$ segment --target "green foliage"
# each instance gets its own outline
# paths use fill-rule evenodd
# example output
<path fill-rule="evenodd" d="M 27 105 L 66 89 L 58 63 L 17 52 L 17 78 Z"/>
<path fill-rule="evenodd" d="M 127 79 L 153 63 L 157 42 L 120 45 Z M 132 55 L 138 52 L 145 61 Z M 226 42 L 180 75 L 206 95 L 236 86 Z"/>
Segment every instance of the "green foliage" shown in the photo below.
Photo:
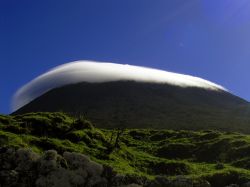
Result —
<path fill-rule="evenodd" d="M 173 178 L 179 175 L 183 175 L 196 181 L 204 179 L 208 180 L 213 186 L 224 186 L 233 183 L 241 184 L 250 179 L 250 135 L 245 135 L 237 133 L 228 133 L 216 131 L 191 131 L 183 130 L 179 131 L 169 130 L 139 129 L 130 129 L 122 130 L 119 139 L 117 148 L 110 151 L 110 147 L 114 145 L 116 135 L 118 131 L 110 129 L 100 129 L 96 128 L 88 121 L 82 117 L 78 118 L 74 118 L 61 113 L 28 113 L 28 114 L 12 116 L 0 116 L 0 147 L 7 146 L 16 148 L 21 147 L 29 147 L 39 153 L 49 149 L 54 149 L 61 153 L 67 151 L 83 153 L 88 155 L 94 160 L 102 164 L 110 166 L 118 173 L 142 176 L 153 178 L 158 175 Z"/>

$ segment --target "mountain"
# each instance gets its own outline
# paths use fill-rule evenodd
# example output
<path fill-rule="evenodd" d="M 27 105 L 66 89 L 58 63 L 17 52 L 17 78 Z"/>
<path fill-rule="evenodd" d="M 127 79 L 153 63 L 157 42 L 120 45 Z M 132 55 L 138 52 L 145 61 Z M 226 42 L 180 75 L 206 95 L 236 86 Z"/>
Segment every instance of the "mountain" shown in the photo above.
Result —
<path fill-rule="evenodd" d="M 184 87 L 163 83 L 151 83 L 131 81 L 109 81 L 111 82 L 96 83 L 80 82 L 82 83 L 71 84 L 55 88 L 43 94 L 17 110 L 12 114 L 21 114 L 29 112 L 51 112 L 62 111 L 75 116 L 84 115 L 99 127 L 106 128 L 146 128 L 169 129 L 184 129 L 189 130 L 212 129 L 227 131 L 237 131 L 246 133 L 250 133 L 250 104 L 246 101 L 222 89 L 206 89 L 198 87 Z"/>

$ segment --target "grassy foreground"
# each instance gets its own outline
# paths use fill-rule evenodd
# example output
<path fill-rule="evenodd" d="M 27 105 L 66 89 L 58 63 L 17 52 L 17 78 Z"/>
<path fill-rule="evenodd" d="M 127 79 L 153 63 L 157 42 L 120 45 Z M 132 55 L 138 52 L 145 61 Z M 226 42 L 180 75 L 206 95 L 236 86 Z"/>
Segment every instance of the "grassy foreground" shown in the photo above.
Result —
<path fill-rule="evenodd" d="M 169 178 L 174 178 L 181 175 L 194 180 L 208 180 L 212 186 L 225 186 L 229 184 L 242 184 L 250 180 L 250 135 L 235 133 L 212 131 L 181 131 L 165 130 L 143 129 L 117 129 L 111 130 L 95 128 L 91 123 L 82 117 L 78 118 L 73 118 L 62 113 L 27 113 L 29 114 L 10 116 L 0 116 L 0 147 L 28 147 L 39 154 L 46 150 L 53 149 L 60 153 L 67 151 L 73 152 L 77 152 L 89 155 L 91 159 L 99 163 L 110 166 L 119 173 L 143 176 L 152 179 L 159 175 Z"/>

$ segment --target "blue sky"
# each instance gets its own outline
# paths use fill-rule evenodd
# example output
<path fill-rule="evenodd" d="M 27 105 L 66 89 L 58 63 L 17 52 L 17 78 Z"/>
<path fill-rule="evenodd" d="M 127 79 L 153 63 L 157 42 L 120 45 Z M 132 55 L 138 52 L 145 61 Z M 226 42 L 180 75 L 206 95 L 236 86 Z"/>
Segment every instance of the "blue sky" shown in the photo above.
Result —
<path fill-rule="evenodd" d="M 244 0 L 111 0 L 35 0 L 0 0 L 0 109 L 0 113 L 10 113 L 10 102 L 13 95 L 18 88 L 40 74 L 57 65 L 77 60 L 85 60 L 108 61 L 112 62 L 147 66 L 201 77 L 222 85 L 238 96 L 250 100 L 250 0 Z"/>

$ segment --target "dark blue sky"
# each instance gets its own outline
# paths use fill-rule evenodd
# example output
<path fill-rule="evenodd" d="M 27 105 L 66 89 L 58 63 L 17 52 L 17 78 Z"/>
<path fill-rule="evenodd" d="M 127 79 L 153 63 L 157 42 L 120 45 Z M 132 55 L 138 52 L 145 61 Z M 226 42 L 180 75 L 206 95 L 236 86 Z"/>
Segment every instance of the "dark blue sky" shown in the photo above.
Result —
<path fill-rule="evenodd" d="M 12 96 L 18 88 L 48 69 L 60 64 L 76 60 L 92 60 L 148 66 L 198 76 L 213 81 L 224 86 L 237 95 L 250 101 L 250 0 L 104 0 L 21 0 L 0 0 L 0 99 L 0 113 L 10 113 L 10 102 Z"/>

